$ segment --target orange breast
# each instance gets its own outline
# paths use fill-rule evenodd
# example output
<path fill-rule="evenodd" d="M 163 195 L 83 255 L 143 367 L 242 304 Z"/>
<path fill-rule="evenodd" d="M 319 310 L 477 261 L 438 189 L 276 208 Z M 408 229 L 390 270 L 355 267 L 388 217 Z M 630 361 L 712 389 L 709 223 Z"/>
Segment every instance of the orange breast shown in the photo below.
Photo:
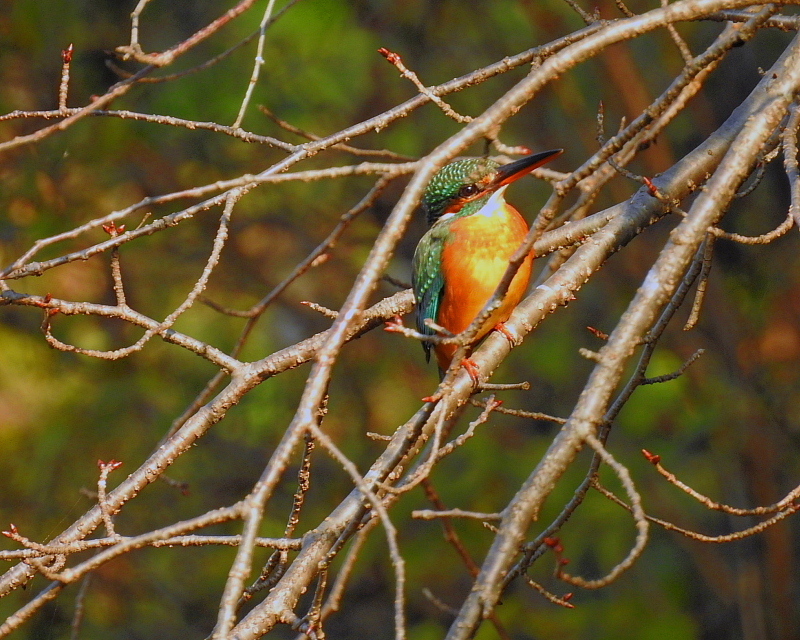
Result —
<path fill-rule="evenodd" d="M 445 285 L 437 322 L 453 333 L 459 333 L 466 329 L 477 316 L 494 293 L 508 266 L 510 258 L 523 242 L 528 230 L 527 224 L 519 213 L 511 206 L 504 203 L 502 207 L 486 213 L 481 212 L 455 220 L 452 224 L 450 236 L 443 246 L 442 266 L 445 277 Z M 485 324 L 479 337 L 486 335 L 493 327 L 507 319 L 526 291 L 530 278 L 533 256 L 532 252 L 526 258 L 516 274 L 502 304 Z M 435 351 L 439 365 L 443 370 L 447 368 L 456 350 L 456 345 L 436 345 Z"/>

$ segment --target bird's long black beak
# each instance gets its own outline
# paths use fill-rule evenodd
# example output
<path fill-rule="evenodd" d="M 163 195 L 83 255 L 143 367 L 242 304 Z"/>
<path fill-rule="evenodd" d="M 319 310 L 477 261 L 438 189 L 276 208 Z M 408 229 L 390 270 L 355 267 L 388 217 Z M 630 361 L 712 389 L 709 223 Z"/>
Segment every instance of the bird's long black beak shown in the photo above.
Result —
<path fill-rule="evenodd" d="M 492 186 L 495 190 L 496 189 L 511 183 L 562 154 L 564 149 L 555 149 L 533 154 L 499 167 L 495 175 Z"/>

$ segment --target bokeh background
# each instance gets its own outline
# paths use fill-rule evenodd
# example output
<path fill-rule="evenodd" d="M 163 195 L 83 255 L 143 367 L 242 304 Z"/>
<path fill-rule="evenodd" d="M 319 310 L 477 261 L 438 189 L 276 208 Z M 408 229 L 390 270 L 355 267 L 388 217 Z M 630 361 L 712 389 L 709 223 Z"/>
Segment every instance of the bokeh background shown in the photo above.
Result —
<path fill-rule="evenodd" d="M 773 503 L 800 480 L 800 272 L 797 229 L 768 247 L 718 242 L 704 312 L 696 330 L 681 332 L 684 309 L 656 351 L 650 375 L 672 372 L 699 347 L 707 353 L 678 380 L 637 390 L 612 430 L 610 449 L 632 471 L 649 513 L 708 534 L 728 533 L 755 523 L 709 512 L 663 481 L 638 453 L 642 447 L 658 453 L 679 478 L 716 499 L 742 507 Z M 127 359 L 111 362 L 51 350 L 40 335 L 41 314 L 32 308 L 0 307 L 0 525 L 12 522 L 30 539 L 48 540 L 90 507 L 99 458 L 123 460 L 117 481 L 138 466 L 215 371 L 208 362 L 159 340 Z M 381 46 L 397 52 L 426 84 L 437 84 L 579 29 L 584 22 L 566 3 L 556 0 L 301 0 L 268 30 L 263 73 L 243 127 L 299 143 L 255 108 L 259 103 L 296 126 L 322 136 L 375 115 L 414 95 L 415 89 L 375 51 Z M 497 613 L 514 638 L 565 639 L 622 638 L 798 638 L 798 519 L 790 518 L 756 538 L 725 545 L 702 544 L 658 529 L 640 562 L 620 580 L 599 592 L 576 592 L 572 611 L 555 606 L 520 584 L 511 587 Z M 209 132 L 105 118 L 89 118 L 67 131 L 0 156 L 0 264 L 8 265 L 33 242 L 142 199 L 261 170 L 284 156 L 282 151 Z M 111 50 L 128 42 L 132 0 L 18 0 L 0 4 L 0 112 L 55 108 L 63 47 L 75 44 L 69 105 L 81 105 L 116 81 Z M 507 123 L 500 139 L 536 149 L 566 148 L 553 168 L 569 172 L 596 150 L 596 112 L 602 100 L 609 134 L 641 112 L 681 70 L 683 60 L 663 30 L 609 50 L 565 75 Z M 270 380 L 255 390 L 168 472 L 188 493 L 161 481 L 149 487 L 118 517 L 118 531 L 131 535 L 232 503 L 248 492 L 294 412 L 309 367 L 305 366 Z M 211 630 L 233 549 L 146 549 L 102 566 L 89 587 L 81 639 L 202 638 Z M 245 310 L 285 277 L 369 189 L 371 180 L 365 177 L 261 187 L 244 198 L 235 211 L 232 235 L 206 294 L 221 305 Z M 675 222 L 667 219 L 637 238 L 596 274 L 570 306 L 553 315 L 506 361 L 496 380 L 531 380 L 532 390 L 503 394 L 506 406 L 567 416 L 592 366 L 577 351 L 601 346 L 585 326 L 611 331 Z M 343 349 L 324 427 L 363 470 L 381 449 L 365 432 L 389 433 L 413 413 L 438 380 L 416 343 L 376 330 Z M 544 452 L 558 426 L 498 415 L 466 446 L 439 466 L 431 479 L 448 506 L 489 512 L 501 509 Z M 351 226 L 328 260 L 292 285 L 264 315 L 244 353 L 248 360 L 261 357 L 328 327 L 329 321 L 299 303 L 307 300 L 338 309 L 402 187 L 401 180 Z M 767 30 L 729 54 L 703 91 L 631 168 L 649 176 L 664 170 L 710 134 L 746 96 L 793 35 Z M 180 303 L 202 270 L 217 225 L 214 212 L 123 247 L 122 262 L 130 305 L 153 318 L 163 318 Z M 408 570 L 409 636 L 414 640 L 442 637 L 452 618 L 422 595 L 426 587 L 445 603 L 458 605 L 472 581 L 436 522 L 410 521 L 410 510 L 428 506 L 421 489 L 406 495 L 393 512 Z M 168 83 L 141 85 L 113 107 L 231 125 L 251 75 L 254 42 L 209 69 Z M 384 536 L 376 530 L 362 555 L 342 608 L 326 625 L 330 638 L 392 638 L 393 576 Z M 573 573 L 600 576 L 626 554 L 636 531 L 625 511 L 592 493 L 561 534 Z M 10 284 L 16 291 L 113 304 L 107 255 Z M 231 3 L 154 3 L 143 13 L 141 41 L 148 52 L 166 49 L 219 16 Z M 352 142 L 420 157 L 461 127 L 430 104 L 382 131 Z M 751 196 L 737 202 L 722 226 L 727 230 L 757 235 L 776 227 L 786 216 L 789 189 L 778 159 Z M 62 340 L 88 348 L 109 349 L 131 344 L 142 332 L 118 322 L 60 316 L 53 329 Z M 343 471 L 317 451 L 301 531 L 314 527 L 352 487 Z M 175 327 L 224 349 L 232 348 L 243 322 L 197 304 Z M 168 73 L 195 66 L 232 46 L 258 28 L 263 2 L 172 65 Z M 12 636 L 39 640 L 69 637 L 75 586 Z M 457 111 L 476 116 L 527 72 L 523 67 L 447 98 Z M 514 186 L 508 196 L 530 219 L 547 194 L 547 185 L 530 178 Z M 388 272 L 408 282 L 413 249 L 424 228 L 420 218 L 410 230 Z M 583 475 L 587 458 L 560 482 L 540 521 L 555 517 Z M 696 54 L 711 42 L 723 25 L 708 21 L 678 27 Z M 263 535 L 281 535 L 294 487 L 288 481 L 267 518 Z M 491 534 L 475 521 L 455 525 L 477 560 L 491 543 Z M 594 210 L 622 201 L 640 186 L 619 177 L 605 189 Z M 0 601 L 0 616 L 7 617 L 46 584 L 42 579 Z M 346 153 L 328 151 L 297 168 L 321 168 L 358 162 Z M 553 558 L 545 556 L 531 574 L 557 593 L 571 590 L 552 579 Z M 35 130 L 42 121 L 0 121 L 0 139 Z M 44 250 L 46 259 L 103 239 L 99 233 Z M 620 16 L 611 0 L 582 5 L 608 19 Z M 634 12 L 656 7 L 657 1 L 629 1 Z M 497 637 L 487 623 L 477 637 Z M 397 290 L 387 282 L 374 298 Z M 288 629 L 277 629 L 273 637 L 294 637 Z"/>

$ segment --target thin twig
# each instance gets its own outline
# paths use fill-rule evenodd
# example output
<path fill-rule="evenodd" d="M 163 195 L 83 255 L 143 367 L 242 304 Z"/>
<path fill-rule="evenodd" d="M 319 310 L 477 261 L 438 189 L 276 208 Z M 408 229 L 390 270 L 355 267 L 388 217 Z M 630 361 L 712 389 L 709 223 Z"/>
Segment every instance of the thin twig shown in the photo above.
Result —
<path fill-rule="evenodd" d="M 800 105 L 796 102 L 791 105 L 788 120 L 783 133 L 784 165 L 790 188 L 790 201 L 789 212 L 796 225 L 800 230 L 800 172 L 798 168 L 798 151 L 797 138 L 800 127 Z"/>
<path fill-rule="evenodd" d="M 731 515 L 742 516 L 764 515 L 783 510 L 800 498 L 800 484 L 779 501 L 771 505 L 748 509 L 738 508 L 719 503 L 698 492 L 680 480 L 676 476 L 661 465 L 659 456 L 645 450 L 641 451 L 645 457 L 667 481 L 677 487 L 709 509 L 723 512 Z"/>
<path fill-rule="evenodd" d="M 735 233 L 723 231 L 717 227 L 712 227 L 709 232 L 717 237 L 749 245 L 761 245 L 768 244 L 787 233 L 795 223 L 792 213 L 790 212 L 780 225 L 771 231 L 758 236 L 746 236 Z"/>
<path fill-rule="evenodd" d="M 572 594 L 568 593 L 561 597 L 559 597 L 545 589 L 542 585 L 536 582 L 528 576 L 525 576 L 525 580 L 528 585 L 542 595 L 549 601 L 560 606 L 570 609 L 576 608 L 575 607 L 569 600 L 572 596 Z"/>
<path fill-rule="evenodd" d="M 268 4 L 264 12 L 259 29 L 259 35 L 252 73 L 243 99 L 237 116 L 232 126 L 236 129 L 240 127 L 259 77 L 261 69 L 264 63 L 263 52 L 264 52 L 266 29 L 270 22 L 275 2 L 275 0 L 269 0 Z"/>
<path fill-rule="evenodd" d="M 73 44 L 69 44 L 68 47 L 61 52 L 62 60 L 62 68 L 61 77 L 58 94 L 58 108 L 60 113 L 65 113 L 67 109 L 67 101 L 69 88 L 70 70 L 74 49 Z"/>
<path fill-rule="evenodd" d="M 660 384 L 666 382 L 676 379 L 685 373 L 686 369 L 694 363 L 706 351 L 703 349 L 698 349 L 675 371 L 671 373 L 653 377 L 647 377 L 641 380 L 639 384 L 642 385 Z"/>
<path fill-rule="evenodd" d="M 470 575 L 474 578 L 479 574 L 480 569 L 463 543 L 458 534 L 450 519 L 445 518 L 439 520 L 443 529 L 445 540 L 452 545 L 464 563 Z M 438 511 L 447 511 L 446 507 L 430 480 L 426 478 L 422 484 L 427 498 Z M 501 621 L 496 611 L 493 610 L 489 612 L 489 617 L 501 640 L 510 640 L 510 636 Z M 484 520 L 484 525 L 488 524 Z"/>
<path fill-rule="evenodd" d="M 581 8 L 577 1 L 578 0 L 564 0 L 581 18 L 587 25 L 590 25 L 597 21 L 597 16 L 593 16 Z"/>
<path fill-rule="evenodd" d="M 432 510 L 414 510 L 411 515 L 414 519 L 431 520 L 439 518 L 462 518 L 491 521 L 494 520 L 500 520 L 502 516 L 498 513 L 481 513 L 469 511 L 465 511 L 460 509 L 451 509 L 447 510 L 436 511 Z"/>
<path fill-rule="evenodd" d="M 49 602 L 58 596 L 65 585 L 53 582 L 46 587 L 26 604 L 18 609 L 5 620 L 0 626 L 0 637 L 8 636 L 11 632 L 17 629 Z"/>
<path fill-rule="evenodd" d="M 421 94 L 429 98 L 435 104 L 449 117 L 462 124 L 472 122 L 472 117 L 468 116 L 464 116 L 454 111 L 452 107 L 443 100 L 433 93 L 421 82 L 416 74 L 405 66 L 400 55 L 385 48 L 381 48 L 377 50 L 382 56 L 399 70 L 402 76 L 411 81 L 417 88 Z"/>
<path fill-rule="evenodd" d="M 227 240 L 231 213 L 236 201 L 236 197 L 228 197 L 213 244 L 211 253 L 201 275 L 183 302 L 157 326 L 146 330 L 143 336 L 130 346 L 110 351 L 105 351 L 86 349 L 62 342 L 52 335 L 50 328 L 51 313 L 46 314 L 43 326 L 45 338 L 50 346 L 62 351 L 72 352 L 107 360 L 115 360 L 126 357 L 131 354 L 140 351 L 153 336 L 161 334 L 170 329 L 180 316 L 192 306 L 205 288 L 213 270 L 218 264 L 221 252 Z M 128 305 L 120 305 L 123 309 Z"/>
<path fill-rule="evenodd" d="M 667 24 L 666 28 L 671 38 L 680 52 L 685 64 L 691 64 L 693 57 L 686 41 L 682 38 L 673 24 Z M 661 6 L 664 7 L 669 3 L 669 0 L 661 0 Z"/>
<path fill-rule="evenodd" d="M 715 536 L 710 536 L 685 529 L 664 520 L 650 516 L 646 516 L 647 520 L 669 531 L 674 531 L 699 542 L 722 544 L 739 540 L 758 534 L 800 510 L 800 503 L 795 503 L 787 506 L 772 517 L 753 526 L 737 532 Z M 604 487 L 595 479 L 592 486 L 602 494 L 617 504 L 630 511 L 630 506 L 610 491 Z"/>
<path fill-rule="evenodd" d="M 683 328 L 684 331 L 688 331 L 694 328 L 699 320 L 701 308 L 703 303 L 708 282 L 708 278 L 712 264 L 714 246 L 716 235 L 709 233 L 706 238 L 703 247 L 702 268 L 699 275 L 697 288 L 695 296 L 689 316 Z"/>
<path fill-rule="evenodd" d="M 76 596 L 75 601 L 72 621 L 70 627 L 70 640 L 78 640 L 80 635 L 80 629 L 85 613 L 85 602 L 89 587 L 91 582 L 92 574 L 88 574 L 82 579 L 80 587 Z"/>
<path fill-rule="evenodd" d="M 171 329 L 158 332 L 159 322 L 127 307 L 102 305 L 85 302 L 75 302 L 54 298 L 48 295 L 42 296 L 35 296 L 19 293 L 7 288 L 0 292 L 0 304 L 14 304 L 41 308 L 56 313 L 67 315 L 95 315 L 100 317 L 117 318 L 158 334 L 165 341 L 175 344 L 209 360 L 226 372 L 231 372 L 240 368 L 242 363 L 213 346 Z"/>
<path fill-rule="evenodd" d="M 97 486 L 97 497 L 108 538 L 115 538 L 119 537 L 115 530 L 113 522 L 113 517 L 114 513 L 107 503 L 106 496 L 106 491 L 107 479 L 110 472 L 119 468 L 123 464 L 115 459 L 105 463 L 99 459 L 98 464 L 100 471 Z"/>
<path fill-rule="evenodd" d="M 568 574 L 559 567 L 556 575 L 561 579 L 576 586 L 589 589 L 597 589 L 605 586 L 615 581 L 619 576 L 630 568 L 643 552 L 648 540 L 649 524 L 641 504 L 641 497 L 636 489 L 629 472 L 626 467 L 617 462 L 596 436 L 591 434 L 587 436 L 586 441 L 605 463 L 612 468 L 622 483 L 631 502 L 631 510 L 637 529 L 637 534 L 635 543 L 625 558 L 609 571 L 607 575 L 599 579 L 589 580 Z"/>
<path fill-rule="evenodd" d="M 392 160 L 399 162 L 413 162 L 417 160 L 414 157 L 398 153 L 385 149 L 367 149 L 356 147 L 342 143 L 330 147 L 333 149 L 340 150 L 361 157 L 377 157 Z M 263 105 L 258 105 L 259 110 L 281 128 L 292 133 L 312 141 L 320 141 L 322 137 L 293 125 L 279 117 L 269 109 Z"/>
<path fill-rule="evenodd" d="M 341 452 L 328 435 L 323 432 L 315 422 L 310 425 L 311 432 L 321 445 L 345 470 L 351 478 L 358 489 L 369 502 L 370 508 L 376 512 L 384 528 L 392 562 L 395 573 L 395 634 L 396 640 L 402 640 L 406 636 L 405 605 L 405 561 L 400 552 L 399 548 L 397 531 L 389 516 L 383 503 L 370 488 L 364 478 L 358 471 L 354 463 Z"/>
<path fill-rule="evenodd" d="M 132 58 L 142 63 L 159 67 L 166 66 L 172 63 L 175 59 L 215 33 L 229 22 L 246 11 L 254 4 L 255 0 L 243 0 L 224 14 L 199 30 L 183 41 L 161 53 L 155 54 L 144 54 L 138 42 L 138 16 L 150 0 L 140 0 L 132 15 L 132 33 L 130 46 L 117 47 L 117 52 L 122 55 L 123 59 Z"/>

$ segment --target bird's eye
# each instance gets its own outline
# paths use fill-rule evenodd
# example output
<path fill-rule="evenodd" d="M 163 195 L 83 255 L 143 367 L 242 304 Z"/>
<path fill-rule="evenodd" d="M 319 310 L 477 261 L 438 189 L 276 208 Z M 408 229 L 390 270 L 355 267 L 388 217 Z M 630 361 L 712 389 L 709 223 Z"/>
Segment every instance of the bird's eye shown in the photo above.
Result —
<path fill-rule="evenodd" d="M 477 194 L 480 190 L 478 186 L 474 184 L 468 184 L 463 186 L 459 189 L 458 196 L 460 198 L 468 198 L 473 196 Z"/>

